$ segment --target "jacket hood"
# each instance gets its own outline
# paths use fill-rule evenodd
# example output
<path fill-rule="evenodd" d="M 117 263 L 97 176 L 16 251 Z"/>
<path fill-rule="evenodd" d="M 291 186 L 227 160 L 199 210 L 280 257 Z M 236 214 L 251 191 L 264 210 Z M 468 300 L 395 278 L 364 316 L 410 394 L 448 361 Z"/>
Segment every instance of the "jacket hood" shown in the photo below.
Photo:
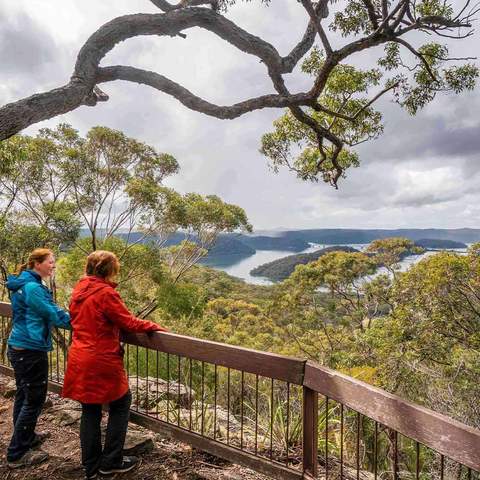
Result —
<path fill-rule="evenodd" d="M 24 287 L 26 283 L 33 282 L 41 283 L 41 279 L 40 275 L 35 272 L 31 270 L 25 270 L 18 275 L 19 276 L 11 275 L 9 276 L 7 282 L 7 287 L 10 291 L 15 292 L 19 290 Z"/>
<path fill-rule="evenodd" d="M 91 296 L 106 288 L 114 288 L 118 285 L 104 280 L 98 277 L 94 276 L 85 276 L 76 285 L 72 294 L 71 303 L 82 302 Z"/>

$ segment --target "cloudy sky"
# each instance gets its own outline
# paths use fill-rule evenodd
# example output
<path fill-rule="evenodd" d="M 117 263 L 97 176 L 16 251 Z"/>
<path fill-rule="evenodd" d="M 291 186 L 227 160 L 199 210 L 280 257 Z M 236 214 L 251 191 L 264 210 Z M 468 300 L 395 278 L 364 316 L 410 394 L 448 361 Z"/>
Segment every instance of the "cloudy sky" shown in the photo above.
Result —
<path fill-rule="evenodd" d="M 93 126 L 102 125 L 122 130 L 129 135 L 174 155 L 182 166 L 180 172 L 168 184 L 182 192 L 194 191 L 204 194 L 215 194 L 244 208 L 256 229 L 313 228 L 480 227 L 480 87 L 468 94 L 443 96 L 415 117 L 411 117 L 387 99 L 378 104 L 385 117 L 385 133 L 380 139 L 360 146 L 361 168 L 350 171 L 338 190 L 323 184 L 303 183 L 287 170 L 275 175 L 269 170 L 267 160 L 258 152 L 261 135 L 271 129 L 272 121 L 282 113 L 274 110 L 254 112 L 232 121 L 217 120 L 189 110 L 170 97 L 148 87 L 117 81 L 101 87 L 110 95 L 110 101 L 93 108 L 83 107 L 66 115 L 30 127 L 25 133 L 34 134 L 41 127 L 54 126 L 60 121 L 70 123 L 84 134 Z M 148 0 L 47 0 L 0 0 L 0 105 L 68 82 L 79 49 L 91 33 L 108 20 L 123 14 L 158 12 Z M 103 61 L 103 65 L 124 64 L 156 71 L 180 83 L 202 97 L 218 104 L 231 104 L 249 97 L 274 92 L 263 65 L 205 31 L 195 29 L 188 32 L 187 39 L 148 37 L 132 39 L 116 47 Z M 275 0 L 268 9 L 257 2 L 240 3 L 227 14 L 242 27 L 274 44 L 281 54 L 286 54 L 302 35 L 306 22 L 305 14 L 295 0 Z M 453 45 L 452 55 L 475 55 L 480 49 L 480 38 L 479 34 Z M 286 78 L 291 91 L 303 91 L 309 80 L 297 72 Z M 352 61 L 358 65 L 369 65 L 374 57 L 369 53 L 356 56 Z M 341 39 L 333 38 L 334 47 L 340 45 Z"/>

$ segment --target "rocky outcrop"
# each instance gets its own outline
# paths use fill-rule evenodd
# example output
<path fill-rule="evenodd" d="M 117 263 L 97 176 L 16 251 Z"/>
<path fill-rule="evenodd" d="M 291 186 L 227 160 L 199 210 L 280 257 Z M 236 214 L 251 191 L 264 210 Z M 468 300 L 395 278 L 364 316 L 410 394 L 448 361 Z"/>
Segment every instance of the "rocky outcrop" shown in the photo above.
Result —
<path fill-rule="evenodd" d="M 156 412 L 162 401 L 169 401 L 184 408 L 190 408 L 195 398 L 195 391 L 184 385 L 175 381 L 169 381 L 154 377 L 138 377 L 129 377 L 129 383 L 132 394 L 132 405 L 138 406 L 139 410 L 146 412 Z"/>

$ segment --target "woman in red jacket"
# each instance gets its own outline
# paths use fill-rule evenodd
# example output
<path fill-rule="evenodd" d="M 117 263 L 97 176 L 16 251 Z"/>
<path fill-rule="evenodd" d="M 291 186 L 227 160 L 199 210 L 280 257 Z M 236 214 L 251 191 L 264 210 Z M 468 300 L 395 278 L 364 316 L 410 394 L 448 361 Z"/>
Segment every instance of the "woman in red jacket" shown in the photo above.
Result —
<path fill-rule="evenodd" d="M 68 355 L 68 360 L 63 389 L 63 396 L 82 402 L 82 414 L 80 432 L 82 455 L 82 463 L 85 469 L 87 479 L 96 478 L 98 472 L 105 475 L 129 471 L 137 466 L 139 458 L 122 456 L 128 422 L 131 397 L 126 373 L 123 364 L 123 352 L 120 342 L 120 331 L 137 332 L 165 331 L 165 329 L 152 322 L 135 318 L 127 309 L 115 289 L 117 285 L 112 281 L 118 274 L 120 267 L 119 261 L 113 253 L 106 251 L 96 251 L 88 256 L 84 277 L 77 283 L 72 294 L 70 310 L 73 339 Z M 109 415 L 104 446 L 102 451 L 100 422 L 102 415 L 102 404 L 109 404 Z"/>

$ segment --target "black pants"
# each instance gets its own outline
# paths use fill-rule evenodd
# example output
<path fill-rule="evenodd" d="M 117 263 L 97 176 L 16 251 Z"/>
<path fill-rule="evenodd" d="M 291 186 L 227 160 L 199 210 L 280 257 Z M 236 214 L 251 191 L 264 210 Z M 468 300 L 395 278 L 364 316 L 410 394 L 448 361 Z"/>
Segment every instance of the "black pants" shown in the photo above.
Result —
<path fill-rule="evenodd" d="M 30 350 L 15 350 L 9 347 L 8 356 L 15 373 L 16 391 L 13 413 L 14 430 L 7 453 L 7 461 L 14 461 L 22 457 L 30 448 L 31 444 L 35 437 L 35 430 L 36 424 L 47 395 L 48 379 L 48 358 L 46 352 Z"/>
<path fill-rule="evenodd" d="M 123 457 L 122 453 L 125 441 L 129 417 L 129 413 L 132 397 L 129 390 L 124 396 L 119 399 L 109 403 L 109 416 L 107 426 L 104 448 L 102 449 L 100 424 L 102 416 L 102 404 L 86 404 L 82 403 L 82 415 L 80 427 L 80 434 L 82 454 L 82 462 L 87 476 L 93 475 L 99 468 L 109 469 L 121 466 L 123 461 Z"/>

